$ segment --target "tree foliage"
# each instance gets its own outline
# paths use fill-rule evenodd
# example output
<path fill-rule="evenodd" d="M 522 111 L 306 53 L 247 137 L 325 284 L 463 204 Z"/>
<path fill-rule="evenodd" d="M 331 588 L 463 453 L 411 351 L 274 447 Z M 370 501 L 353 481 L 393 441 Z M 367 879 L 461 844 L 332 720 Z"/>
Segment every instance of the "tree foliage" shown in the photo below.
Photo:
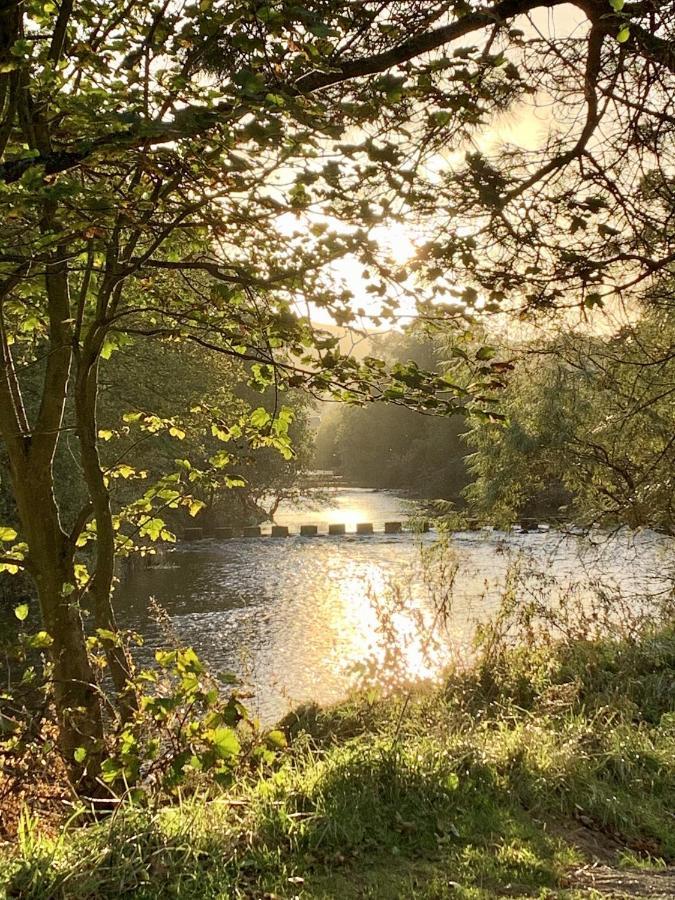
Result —
<path fill-rule="evenodd" d="M 466 428 L 464 417 L 422 416 L 416 411 L 389 404 L 372 408 L 338 405 L 324 411 L 316 440 L 315 463 L 318 468 L 335 470 L 351 482 L 363 486 L 413 491 L 423 497 L 458 501 L 468 478 L 463 458 L 467 449 L 460 437 Z M 440 344 L 430 336 L 412 331 L 405 334 L 389 333 L 373 338 L 372 353 L 394 364 L 412 362 L 426 369 L 443 370 L 443 353 Z M 447 377 L 456 383 L 457 379 L 450 371 Z"/>
<path fill-rule="evenodd" d="M 650 526 L 671 533 L 675 532 L 674 485 L 675 459 L 675 329 L 670 309 L 648 309 L 638 321 L 609 337 L 568 332 L 529 349 L 506 390 L 502 406 L 508 422 L 501 430 L 479 422 L 467 435 L 474 452 L 467 458 L 474 481 L 465 493 L 480 513 L 508 521 L 520 515 L 541 514 L 611 525 Z"/>

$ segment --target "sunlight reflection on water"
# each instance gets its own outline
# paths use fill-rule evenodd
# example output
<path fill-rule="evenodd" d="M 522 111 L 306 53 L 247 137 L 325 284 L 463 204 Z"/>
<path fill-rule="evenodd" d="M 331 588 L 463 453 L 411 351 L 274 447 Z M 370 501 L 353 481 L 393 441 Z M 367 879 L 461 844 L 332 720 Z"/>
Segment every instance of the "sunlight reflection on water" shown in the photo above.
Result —
<path fill-rule="evenodd" d="M 517 557 L 553 579 L 557 588 L 599 577 L 636 598 L 663 586 L 664 559 L 673 558 L 674 541 L 646 532 L 633 536 L 617 535 L 594 546 L 583 538 L 555 534 L 504 534 L 489 532 L 456 534 L 449 552 L 433 554 L 423 565 L 421 558 L 434 544 L 434 535 L 393 535 L 205 541 L 179 547 L 154 568 L 134 570 L 120 586 L 116 600 L 122 625 L 139 631 L 147 640 L 140 657 L 145 664 L 164 639 L 148 612 L 148 599 L 154 596 L 165 609 L 180 640 L 195 647 L 214 672 L 233 671 L 243 676 L 255 693 L 253 707 L 267 723 L 278 718 L 297 702 L 329 703 L 338 700 L 355 684 L 375 683 L 385 686 L 416 678 L 438 678 L 452 653 L 463 654 L 475 623 L 497 607 L 509 565 Z M 404 520 L 410 507 L 391 493 L 343 490 L 319 506 L 281 510 L 276 521 L 293 527 L 307 523 L 345 522 L 353 528 L 358 521 Z M 429 637 L 444 590 L 452 594 L 452 612 L 446 624 L 439 621 Z M 524 590 L 537 590 L 535 573 Z"/>

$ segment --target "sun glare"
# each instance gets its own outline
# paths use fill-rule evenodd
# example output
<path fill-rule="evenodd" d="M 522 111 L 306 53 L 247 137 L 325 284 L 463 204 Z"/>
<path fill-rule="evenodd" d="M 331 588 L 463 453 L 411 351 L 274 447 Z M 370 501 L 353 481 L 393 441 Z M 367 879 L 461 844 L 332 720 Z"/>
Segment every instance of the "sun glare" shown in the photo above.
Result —
<path fill-rule="evenodd" d="M 335 631 L 342 636 L 349 649 L 345 656 L 343 647 L 339 652 L 340 664 L 354 680 L 359 688 L 373 688 L 386 691 L 411 682 L 439 677 L 447 660 L 442 658 L 437 641 L 430 639 L 430 623 L 420 607 L 409 598 L 403 599 L 390 583 L 382 566 L 375 563 L 356 565 L 350 562 L 342 572 L 339 584 L 339 593 L 331 607 Z"/>
<path fill-rule="evenodd" d="M 362 263 L 354 254 L 348 254 L 332 262 L 329 267 L 333 276 L 337 294 L 345 287 L 353 296 L 352 306 L 355 313 L 365 319 L 377 318 L 382 312 L 382 301 L 367 290 L 369 282 Z M 406 224 L 394 220 L 372 228 L 371 235 L 377 242 L 381 250 L 382 263 L 387 267 L 402 267 L 415 256 L 421 236 Z M 297 240 L 310 239 L 309 226 L 318 222 L 326 223 L 340 233 L 347 230 L 343 224 L 325 216 L 314 213 L 285 213 L 276 220 L 276 227 L 283 236 L 290 238 L 297 236 Z M 396 294 L 399 317 L 403 320 L 413 318 L 416 313 L 415 303 L 405 286 L 392 285 L 391 291 Z M 313 321 L 319 324 L 335 324 L 330 311 L 317 307 L 310 303 L 309 310 Z"/>
<path fill-rule="evenodd" d="M 388 255 L 396 264 L 401 265 L 407 262 L 415 256 L 417 249 L 414 239 L 416 235 L 409 227 L 399 222 L 392 222 L 373 229 L 373 235 Z"/>

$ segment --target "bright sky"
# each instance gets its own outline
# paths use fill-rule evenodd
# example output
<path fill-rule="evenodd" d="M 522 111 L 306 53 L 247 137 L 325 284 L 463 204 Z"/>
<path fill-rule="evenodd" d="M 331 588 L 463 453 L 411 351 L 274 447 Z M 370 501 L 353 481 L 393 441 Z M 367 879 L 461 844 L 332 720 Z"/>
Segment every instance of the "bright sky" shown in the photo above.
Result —
<path fill-rule="evenodd" d="M 496 119 L 475 141 L 475 147 L 492 156 L 502 144 L 511 144 L 531 151 L 542 147 L 555 124 L 555 110 L 548 96 L 538 94 Z M 531 23 L 524 16 L 515 21 L 515 25 L 528 35 L 540 34 L 544 36 L 567 36 L 586 28 L 583 15 L 576 7 L 569 5 L 553 10 L 538 10 L 532 17 Z M 394 265 L 403 266 L 416 254 L 416 245 L 423 241 L 420 231 L 415 229 L 415 223 L 394 223 L 373 229 L 373 235 Z M 362 266 L 355 258 L 347 256 L 334 264 L 336 281 L 343 282 L 354 295 L 354 309 L 363 308 L 368 316 L 377 316 L 380 302 L 366 291 L 367 283 L 362 274 Z M 410 280 L 398 292 L 399 315 L 403 317 L 415 317 L 414 284 Z M 428 164 L 432 170 L 437 165 L 439 170 L 462 159 L 464 153 L 440 154 Z M 285 215 L 280 222 L 281 231 L 289 234 L 303 225 L 294 215 Z M 310 313 L 315 324 L 335 324 L 326 310 L 311 306 Z M 366 321 L 364 325 L 372 327 L 372 322 Z"/>

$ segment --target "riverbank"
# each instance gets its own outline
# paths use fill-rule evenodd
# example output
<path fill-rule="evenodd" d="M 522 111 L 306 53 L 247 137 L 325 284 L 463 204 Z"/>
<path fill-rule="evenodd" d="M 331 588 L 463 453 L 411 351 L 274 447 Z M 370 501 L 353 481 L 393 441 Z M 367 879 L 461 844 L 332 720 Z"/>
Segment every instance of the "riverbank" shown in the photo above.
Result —
<path fill-rule="evenodd" d="M 472 670 L 452 673 L 443 688 L 380 699 L 360 698 L 330 709 L 304 708 L 284 720 L 289 745 L 263 773 L 242 775 L 234 787 L 216 796 L 201 795 L 155 811 L 127 809 L 94 826 L 63 825 L 54 835 L 45 834 L 37 820 L 24 819 L 16 847 L 5 847 L 0 865 L 0 882 L 9 896 L 51 898 L 166 897 L 199 898 L 450 898 L 535 897 L 586 898 L 608 896 L 671 897 L 675 888 L 675 754 L 675 628 L 645 623 L 613 639 L 567 638 L 552 645 L 539 635 L 528 647 L 510 648 L 501 638 L 498 624 L 483 638 L 482 653 Z"/>

